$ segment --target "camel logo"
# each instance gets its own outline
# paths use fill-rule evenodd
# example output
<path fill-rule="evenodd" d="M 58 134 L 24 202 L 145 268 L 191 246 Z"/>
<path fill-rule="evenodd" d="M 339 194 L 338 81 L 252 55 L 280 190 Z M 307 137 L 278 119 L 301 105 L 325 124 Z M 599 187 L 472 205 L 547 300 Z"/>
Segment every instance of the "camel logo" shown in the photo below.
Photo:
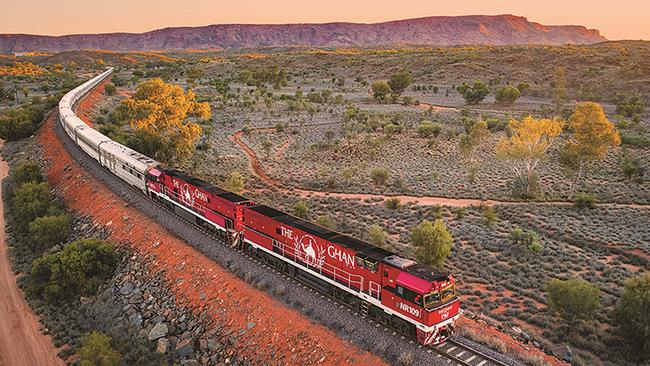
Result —
<path fill-rule="evenodd" d="M 295 249 L 297 252 L 301 252 L 303 259 L 308 265 L 316 267 L 321 268 L 325 260 L 325 250 L 320 248 L 317 244 L 315 239 L 310 235 L 304 235 L 298 240 L 296 237 L 295 244 Z"/>
<path fill-rule="evenodd" d="M 194 200 L 190 191 L 190 188 L 188 184 L 184 184 L 182 187 L 181 192 L 182 197 L 181 197 L 184 203 L 191 206 L 192 205 Z"/>

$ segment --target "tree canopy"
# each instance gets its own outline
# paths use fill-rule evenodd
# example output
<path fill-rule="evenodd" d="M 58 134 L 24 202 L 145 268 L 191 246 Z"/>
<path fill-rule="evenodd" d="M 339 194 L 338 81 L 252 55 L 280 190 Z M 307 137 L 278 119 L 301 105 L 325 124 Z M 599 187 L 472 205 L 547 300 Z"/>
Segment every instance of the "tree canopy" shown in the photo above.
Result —
<path fill-rule="evenodd" d="M 402 71 L 392 75 L 391 76 L 388 82 L 388 84 L 393 93 L 397 95 L 401 95 L 412 82 L 412 77 L 410 72 L 406 70 Z"/>
<path fill-rule="evenodd" d="M 451 253 L 453 241 L 452 235 L 447 229 L 445 224 L 441 219 L 437 219 L 433 223 L 427 220 L 423 221 L 412 230 L 411 235 L 412 242 L 416 247 L 416 255 L 419 261 L 428 264 L 440 267 Z"/>
<path fill-rule="evenodd" d="M 489 93 L 488 87 L 482 80 L 476 80 L 471 84 L 464 82 L 458 86 L 457 91 L 462 95 L 465 100 L 467 104 L 477 104 L 484 100 Z"/>
<path fill-rule="evenodd" d="M 608 120 L 600 104 L 592 102 L 577 103 L 575 111 L 569 120 L 569 126 L 573 132 L 571 137 L 564 147 L 563 151 L 564 159 L 572 166 L 577 167 L 577 172 L 574 184 L 571 188 L 571 196 L 580 177 L 584 164 L 591 161 L 602 160 L 610 149 L 619 146 L 621 142 L 620 134 L 613 123 Z"/>
<path fill-rule="evenodd" d="M 511 120 L 509 126 L 512 133 L 509 138 L 501 138 L 497 145 L 497 157 L 514 162 L 511 166 L 517 178 L 526 182 L 528 197 L 532 196 L 530 190 L 534 174 L 539 163 L 543 160 L 547 158 L 548 151 L 556 139 L 562 132 L 562 124 L 559 120 L 542 119 L 538 120 L 529 116 L 524 118 L 520 121 L 516 120 Z"/>
<path fill-rule="evenodd" d="M 184 92 L 182 88 L 176 85 L 168 84 L 158 77 L 139 84 L 134 95 L 123 102 L 122 109 L 126 119 L 135 130 L 143 133 L 144 137 L 157 141 L 157 147 L 153 157 L 168 164 L 174 161 L 181 161 L 187 158 L 192 154 L 195 143 L 202 133 L 201 127 L 188 119 L 192 117 L 206 119 L 211 118 L 211 111 L 208 102 L 197 102 L 192 91 Z"/>
<path fill-rule="evenodd" d="M 49 302 L 69 301 L 80 296 L 94 294 L 99 284 L 111 276 L 116 269 L 120 256 L 113 245 L 97 239 L 88 239 L 73 242 L 67 245 L 59 252 L 41 257 L 33 261 L 29 281 L 28 292 Z"/>

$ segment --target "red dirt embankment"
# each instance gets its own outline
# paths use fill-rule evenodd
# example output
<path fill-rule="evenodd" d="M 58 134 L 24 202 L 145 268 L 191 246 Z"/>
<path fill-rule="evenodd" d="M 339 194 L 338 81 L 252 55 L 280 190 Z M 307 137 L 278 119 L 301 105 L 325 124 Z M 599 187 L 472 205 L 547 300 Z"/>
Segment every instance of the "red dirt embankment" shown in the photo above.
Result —
<path fill-rule="evenodd" d="M 85 172 L 71 157 L 57 138 L 53 130 L 56 118 L 53 114 L 45 123 L 38 137 L 47 165 L 47 178 L 71 209 L 92 217 L 94 221 L 112 229 L 110 240 L 116 242 L 126 242 L 142 255 L 153 257 L 152 272 L 163 273 L 177 297 L 199 308 L 208 309 L 216 323 L 226 331 L 236 333 L 246 329 L 245 334 L 241 335 L 236 352 L 241 356 L 247 357 L 253 364 L 279 364 L 374 365 L 385 364 L 382 360 L 336 337 L 334 333 L 324 327 L 311 322 L 296 311 L 288 308 L 267 294 L 253 288 L 213 262 L 118 197 L 104 185 Z M 255 322 L 254 328 L 246 330 L 250 322 Z"/>
<path fill-rule="evenodd" d="M 76 113 L 78 117 L 91 127 L 93 127 L 93 123 L 89 116 L 91 109 L 104 95 L 105 85 L 110 81 L 111 77 L 110 76 L 101 82 L 85 96 L 82 100 L 78 102 Z"/>
<path fill-rule="evenodd" d="M 27 366 L 54 365 L 52 366 L 64 365 L 63 361 L 57 356 L 58 351 L 53 345 L 50 337 L 41 333 L 39 320 L 26 302 L 17 286 L 16 279 L 11 267 L 8 250 L 5 240 L 4 223 L 4 208 L 2 202 L 2 192 L 0 191 L 0 332 L 0 366 L 12 366 L 16 365 Z M 0 158 L 0 181 L 8 175 L 8 164 Z"/>

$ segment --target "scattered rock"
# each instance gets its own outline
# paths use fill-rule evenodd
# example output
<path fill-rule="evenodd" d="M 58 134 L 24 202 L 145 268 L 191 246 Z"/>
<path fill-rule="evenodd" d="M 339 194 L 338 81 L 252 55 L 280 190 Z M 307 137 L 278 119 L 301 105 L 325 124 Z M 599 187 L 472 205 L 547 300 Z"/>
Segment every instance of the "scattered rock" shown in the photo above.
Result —
<path fill-rule="evenodd" d="M 161 353 L 167 353 L 168 350 L 170 345 L 170 341 L 166 338 L 159 338 L 157 342 L 157 345 L 156 352 Z"/>
<path fill-rule="evenodd" d="M 151 330 L 148 335 L 148 339 L 151 341 L 164 337 L 168 334 L 168 328 L 166 324 L 164 323 L 157 323 Z"/>
<path fill-rule="evenodd" d="M 193 343 L 191 339 L 185 339 L 183 340 L 182 340 L 176 345 L 175 350 L 176 352 L 180 357 L 184 357 L 192 353 L 193 353 Z"/>
<path fill-rule="evenodd" d="M 129 282 L 126 282 L 120 289 L 120 293 L 125 296 L 131 294 L 132 291 L 133 293 L 134 287 L 133 283 Z"/>

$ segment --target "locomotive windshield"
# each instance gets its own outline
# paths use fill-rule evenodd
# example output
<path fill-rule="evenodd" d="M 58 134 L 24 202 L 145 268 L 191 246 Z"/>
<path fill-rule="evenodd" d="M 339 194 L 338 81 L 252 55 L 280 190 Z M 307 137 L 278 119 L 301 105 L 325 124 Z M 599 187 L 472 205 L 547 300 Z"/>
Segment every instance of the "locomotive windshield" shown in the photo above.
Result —
<path fill-rule="evenodd" d="M 434 291 L 424 296 L 424 305 L 427 310 L 432 310 L 442 304 L 446 302 L 455 296 L 455 289 L 453 285 L 446 288 L 441 291 Z"/>

